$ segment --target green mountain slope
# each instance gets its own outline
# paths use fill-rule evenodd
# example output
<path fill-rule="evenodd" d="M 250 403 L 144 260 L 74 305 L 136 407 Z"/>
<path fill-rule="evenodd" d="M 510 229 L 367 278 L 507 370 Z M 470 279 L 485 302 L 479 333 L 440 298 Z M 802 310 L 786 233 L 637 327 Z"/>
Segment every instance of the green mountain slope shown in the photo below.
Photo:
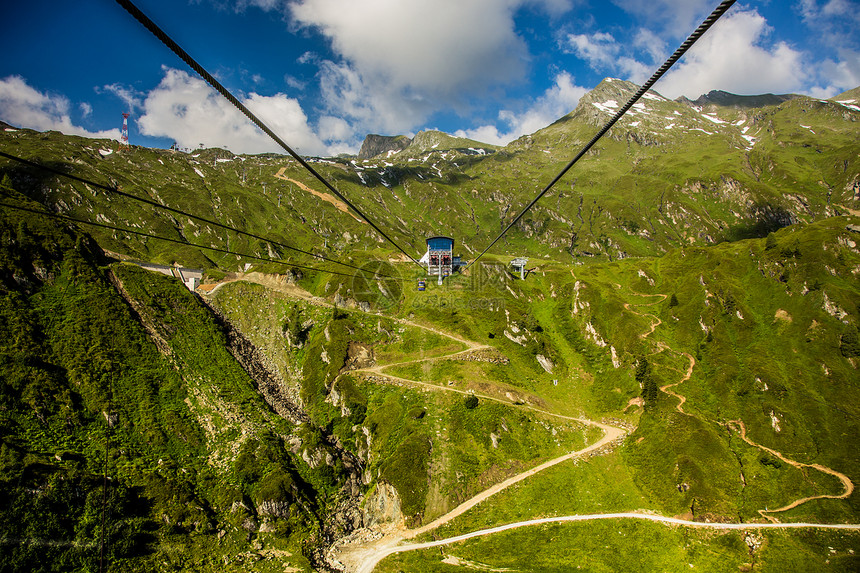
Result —
<path fill-rule="evenodd" d="M 651 92 L 517 225 L 498 248 L 499 253 L 529 252 L 557 260 L 596 256 L 605 259 L 659 254 L 684 244 L 708 244 L 765 234 L 788 223 L 806 222 L 858 209 L 857 111 L 848 104 L 800 97 L 772 106 L 748 108 L 720 107 L 710 110 L 668 100 Z M 424 251 L 424 237 L 441 234 L 457 237 L 464 258 L 474 254 L 547 183 L 637 87 L 621 80 L 607 80 L 583 98 L 576 110 L 550 126 L 498 150 L 436 132 L 420 133 L 407 149 L 389 158 L 313 160 L 317 169 L 416 257 Z M 140 149 L 111 153 L 111 143 L 7 129 L 0 134 L 0 150 L 20 157 L 45 160 L 54 167 L 103 184 L 117 183 L 122 190 L 307 250 L 347 257 L 357 250 L 388 248 L 366 225 L 337 207 L 337 200 L 320 196 L 325 190 L 291 160 L 277 156 L 235 156 L 223 150 L 200 151 L 190 155 Z M 284 256 L 303 263 L 313 260 L 288 250 L 158 210 L 3 159 L 3 168 L 19 191 L 57 211 L 105 223 L 149 230 L 173 238 L 260 256 Z M 240 268 L 242 262 L 217 252 L 186 248 L 94 229 L 93 233 L 111 250 L 165 263 L 177 261 L 189 266 Z"/>
<path fill-rule="evenodd" d="M 555 284 L 542 301 L 533 293 L 532 311 L 539 321 L 527 330 L 546 345 L 543 351 L 571 370 L 558 370 L 559 384 L 532 384 L 548 402 L 555 396 L 595 417 L 602 415 L 631 422 L 636 427 L 616 452 L 541 472 L 516 489 L 506 490 L 432 533 L 436 539 L 535 518 L 614 512 L 651 512 L 703 522 L 764 522 L 766 515 L 783 523 L 856 523 L 857 501 L 837 476 L 815 466 L 842 474 L 855 485 L 860 477 L 860 460 L 853 447 L 860 411 L 856 396 L 857 346 L 860 258 L 857 218 L 833 218 L 802 228 L 790 227 L 763 239 L 675 250 L 662 257 L 581 266 L 567 280 L 549 264 L 532 286 Z M 443 547 L 444 552 L 489 568 L 518 567 L 530 570 L 565 570 L 588 564 L 598 571 L 640 567 L 646 571 L 698 569 L 720 571 L 732 568 L 767 571 L 804 565 L 848 572 L 858 565 L 853 548 L 858 539 L 855 533 L 709 532 L 683 529 L 683 542 L 677 542 L 678 529 L 616 521 L 577 525 L 542 525 Z M 384 559 L 379 570 L 444 570 L 437 548 Z M 789 510 L 777 511 L 805 498 L 814 498 Z"/>
<path fill-rule="evenodd" d="M 857 370 L 860 366 L 860 171 L 857 154 L 858 114 L 850 91 L 828 102 L 807 98 L 742 100 L 712 96 L 705 105 L 648 94 L 479 264 L 421 292 L 414 287 L 422 274 L 292 162 L 278 155 L 236 156 L 219 148 L 187 154 L 139 148 L 117 151 L 113 143 L 3 127 L 0 151 L 270 239 L 254 238 L 5 158 L 0 158 L 0 346 L 0 457 L 2 570 L 95 570 L 104 557 L 112 570 L 333 570 L 370 550 L 372 539 L 427 525 L 492 487 L 599 441 L 603 422 L 625 436 L 591 453 L 554 464 L 493 495 L 418 539 L 440 538 L 538 517 L 641 511 L 701 523 L 856 523 L 860 461 L 852 442 L 858 431 Z M 499 149 L 435 132 L 419 134 L 405 150 L 376 158 L 312 158 L 314 166 L 418 258 L 427 235 L 452 235 L 465 259 L 475 256 L 638 87 L 609 78 L 550 126 Z M 455 546 L 454 556 L 486 569 L 679 570 L 752 570 L 857 568 L 855 531 L 706 532 L 686 526 L 604 522 L 518 530 Z M 127 258 L 204 268 L 218 288 L 193 295 L 175 281 L 119 261 Z M 381 561 L 380 570 L 447 570 L 460 566 L 428 550 Z M 512 255 L 528 255 L 532 272 L 520 281 L 506 265 Z M 293 252 L 276 242 L 352 263 L 363 271 Z M 189 243 L 165 242 L 130 230 Z"/>
<path fill-rule="evenodd" d="M 261 386 L 266 382 L 253 355 L 248 355 L 208 308 L 177 282 L 132 266 L 110 265 L 90 237 L 43 218 L 2 211 L 2 415 L 2 498 L 0 520 L 5 546 L 0 563 L 1 571 L 97 570 L 103 558 L 109 570 L 212 570 L 223 568 L 225 559 L 241 569 L 242 558 L 262 542 L 300 569 L 308 570 L 316 539 L 328 534 L 322 519 L 351 482 L 351 459 L 327 436 Z M 283 571 L 283 558 L 269 568 Z"/>

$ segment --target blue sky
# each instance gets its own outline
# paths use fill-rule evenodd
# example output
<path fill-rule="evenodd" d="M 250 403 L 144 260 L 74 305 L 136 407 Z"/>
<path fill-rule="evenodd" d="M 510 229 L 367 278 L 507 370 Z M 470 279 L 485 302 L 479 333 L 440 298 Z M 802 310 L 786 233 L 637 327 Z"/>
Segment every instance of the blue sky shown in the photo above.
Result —
<path fill-rule="evenodd" d="M 308 156 L 356 152 L 366 133 L 411 135 L 423 129 L 436 129 L 501 145 L 544 126 L 572 110 L 580 97 L 608 76 L 642 83 L 717 4 L 716 0 L 139 0 L 135 3 L 295 149 Z M 112 0 L 27 0 L 1 3 L 0 16 L 5 31 L 0 37 L 0 119 L 15 126 L 118 139 L 124 110 L 130 112 L 131 143 L 165 148 L 175 141 L 182 147 L 225 147 L 240 154 L 279 151 L 276 145 L 246 120 Z M 860 0 L 765 0 L 738 3 L 654 89 L 669 97 L 696 97 L 715 88 L 742 94 L 794 92 L 825 98 L 860 85 Z"/>

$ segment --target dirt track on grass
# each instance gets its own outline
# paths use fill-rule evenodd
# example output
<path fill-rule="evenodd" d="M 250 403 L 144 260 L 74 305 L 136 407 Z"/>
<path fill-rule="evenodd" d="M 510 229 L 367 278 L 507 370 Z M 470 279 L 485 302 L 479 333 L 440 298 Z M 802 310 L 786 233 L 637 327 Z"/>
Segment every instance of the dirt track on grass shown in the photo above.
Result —
<path fill-rule="evenodd" d="M 761 509 L 757 511 L 762 517 L 775 524 L 779 523 L 778 519 L 768 514 L 784 512 L 816 499 L 844 499 L 850 496 L 854 490 L 854 486 L 852 482 L 846 475 L 819 464 L 807 464 L 788 459 L 781 453 L 760 444 L 755 443 L 746 436 L 746 426 L 741 420 L 732 420 L 728 425 L 739 429 L 740 437 L 750 445 L 772 454 L 784 462 L 799 469 L 806 468 L 811 468 L 836 477 L 842 482 L 845 491 L 840 495 L 824 494 L 802 498 L 776 509 Z M 677 411 L 682 414 L 689 415 L 682 409 L 686 401 L 686 397 L 671 390 L 673 387 L 677 386 L 691 378 L 696 362 L 695 358 L 688 353 L 675 351 L 662 342 L 655 342 L 656 346 L 662 351 L 674 352 L 686 357 L 690 361 L 686 372 L 678 382 L 662 386 L 659 390 L 678 399 Z M 624 307 L 633 314 L 650 317 L 654 319 L 648 332 L 639 337 L 644 338 L 653 333 L 662 322 L 659 318 L 652 314 L 638 312 L 630 308 L 630 303 L 625 303 Z M 645 296 L 661 296 L 661 301 L 635 306 L 649 306 L 666 299 L 666 295 L 641 295 Z"/>
<path fill-rule="evenodd" d="M 807 502 L 819 499 L 844 499 L 850 496 L 854 490 L 854 484 L 846 475 L 819 464 L 807 464 L 788 459 L 781 453 L 760 444 L 755 443 L 747 437 L 745 424 L 739 420 L 728 422 L 729 426 L 739 428 L 740 436 L 746 443 L 769 453 L 784 462 L 799 469 L 806 468 L 812 468 L 821 472 L 837 477 L 842 483 L 844 488 L 844 493 L 837 495 L 825 494 L 807 497 L 796 500 L 785 506 L 775 509 L 770 510 L 766 509 L 762 510 L 758 510 L 758 513 L 773 523 L 779 523 L 777 519 L 767 514 L 787 511 Z"/>
<path fill-rule="evenodd" d="M 346 545 L 334 548 L 333 556 L 335 560 L 345 566 L 346 571 L 358 573 L 371 573 L 380 560 L 391 554 L 444 544 L 479 535 L 486 535 L 515 527 L 514 524 L 457 537 L 429 544 L 419 544 L 397 545 L 402 541 L 413 538 L 442 526 L 496 494 L 538 473 L 565 461 L 595 453 L 622 438 L 627 432 L 620 428 L 584 419 L 558 416 L 565 419 L 574 420 L 599 427 L 604 430 L 604 436 L 596 442 L 582 449 L 555 458 L 492 486 L 435 520 L 416 529 L 392 529 L 381 537 L 371 542 L 353 546 Z"/>
<path fill-rule="evenodd" d="M 538 473 L 565 461 L 595 453 L 626 436 L 625 429 L 582 418 L 570 417 L 552 413 L 530 405 L 520 405 L 536 412 L 601 428 L 605 434 L 600 440 L 582 449 L 555 458 L 492 486 L 435 520 L 416 529 L 408 530 L 400 524 L 389 526 L 375 539 L 352 544 L 333 545 L 328 554 L 352 573 L 371 573 L 379 561 L 392 554 L 439 546 L 518 528 L 550 523 L 577 522 L 611 519 L 637 519 L 673 525 L 720 530 L 740 530 L 782 528 L 807 528 L 860 530 L 860 524 L 846 524 L 779 523 L 775 518 L 767 514 L 786 511 L 814 499 L 845 499 L 853 493 L 854 485 L 847 476 L 819 464 L 805 464 L 788 459 L 780 453 L 752 441 L 746 435 L 746 427 L 740 420 L 728 423 L 739 429 L 741 437 L 747 443 L 770 453 L 786 463 L 798 468 L 809 467 L 837 477 L 846 489 L 841 495 L 822 495 L 803 498 L 777 509 L 758 511 L 769 523 L 702 523 L 643 513 L 619 513 L 563 516 L 516 522 L 431 542 L 398 545 L 403 541 L 433 530 L 452 520 L 496 494 Z M 431 358 L 423 358 L 352 371 L 386 378 L 396 383 L 437 391 L 465 394 L 472 393 L 460 389 L 407 379 L 382 372 L 387 367 L 455 357 L 477 350 L 492 348 L 425 325 L 402 319 L 390 318 L 397 322 L 432 332 L 465 345 L 467 349 Z M 242 280 L 254 282 L 317 305 L 331 307 L 330 303 L 305 291 L 298 287 L 259 273 L 233 276 L 210 291 L 210 295 L 227 282 Z M 659 388 L 665 393 L 678 399 L 677 412 L 688 415 L 683 408 L 686 398 L 670 389 L 691 378 L 696 362 L 689 353 L 678 352 L 689 360 L 689 366 L 679 381 Z M 653 314 L 634 311 L 626 302 L 624 308 L 632 313 L 653 318 L 648 332 L 640 334 L 640 338 L 648 338 L 663 322 Z M 483 398 L 510 405 L 512 401 L 481 394 L 474 394 Z M 661 342 L 656 342 L 659 351 L 677 352 Z M 637 306 L 649 306 L 665 300 L 666 295 L 641 295 L 659 297 L 658 301 Z"/>
<path fill-rule="evenodd" d="M 690 379 L 692 375 L 696 362 L 694 357 L 688 353 L 679 352 L 689 360 L 689 365 L 686 372 L 681 379 L 677 382 L 660 387 L 661 391 L 679 400 L 679 402 L 676 408 L 681 414 L 687 414 L 682 407 L 686 401 L 686 397 L 671 390 L 670 389 Z M 654 314 L 647 313 L 643 313 L 633 310 L 630 303 L 625 303 L 624 308 L 628 311 L 639 316 L 648 317 L 652 318 L 653 320 L 648 331 L 639 335 L 639 338 L 646 338 L 655 332 L 657 327 L 662 324 L 662 320 Z M 666 300 L 667 296 L 663 294 L 645 294 L 633 293 L 641 296 L 660 297 L 660 300 L 651 303 L 643 304 L 637 304 L 634 306 L 650 306 Z M 655 342 L 656 346 L 662 351 L 676 352 L 663 342 Z"/>
<path fill-rule="evenodd" d="M 495 534 L 518 528 L 557 523 L 569 523 L 615 519 L 632 519 L 693 528 L 716 530 L 751 530 L 774 529 L 831 529 L 847 531 L 860 531 L 860 524 L 766 523 L 751 524 L 739 523 L 710 523 L 689 521 L 657 515 L 642 513 L 611 513 L 607 514 L 574 515 L 545 518 L 516 522 L 435 541 L 398 546 L 391 543 L 381 544 L 373 554 L 357 569 L 355 573 L 371 573 L 379 561 L 393 554 L 424 549 L 446 545 L 478 537 Z"/>
<path fill-rule="evenodd" d="M 740 429 L 742 439 L 751 445 L 764 450 L 796 468 L 809 467 L 838 477 L 846 490 L 840 495 L 822 495 L 799 499 L 784 507 L 772 510 L 758 510 L 769 523 L 704 523 L 644 513 L 623 513 L 575 515 L 529 520 L 511 523 L 448 538 L 429 542 L 398 545 L 402 540 L 410 539 L 439 527 L 502 490 L 541 471 L 568 459 L 587 454 L 623 436 L 625 432 L 621 429 L 593 422 L 604 429 L 604 438 L 584 449 L 550 461 L 500 483 L 483 492 L 442 517 L 417 529 L 390 533 L 351 555 L 348 571 L 359 573 L 371 573 L 381 560 L 393 554 L 435 547 L 519 528 L 552 523 L 579 522 L 612 519 L 635 519 L 680 526 L 721 530 L 791 529 L 806 528 L 849 530 L 860 531 L 860 524 L 780 523 L 767 513 L 786 511 L 814 499 L 845 499 L 853 493 L 854 485 L 847 476 L 818 464 L 804 464 L 790 460 L 778 452 L 747 439 L 745 425 L 740 421 L 733 421 Z M 678 399 L 677 409 L 681 414 L 688 415 L 682 408 L 687 398 L 669 389 L 690 379 L 696 363 L 695 358 L 689 354 L 681 352 L 689 361 L 688 368 L 678 382 L 660 387 L 661 391 Z M 639 337 L 645 338 L 653 334 L 662 321 L 655 315 L 633 311 L 628 302 L 624 307 L 632 313 L 653 318 L 649 331 Z M 657 342 L 659 350 L 676 352 L 663 343 Z M 665 301 L 666 295 L 644 295 L 659 296 Z M 613 430 L 619 433 L 611 437 Z"/>

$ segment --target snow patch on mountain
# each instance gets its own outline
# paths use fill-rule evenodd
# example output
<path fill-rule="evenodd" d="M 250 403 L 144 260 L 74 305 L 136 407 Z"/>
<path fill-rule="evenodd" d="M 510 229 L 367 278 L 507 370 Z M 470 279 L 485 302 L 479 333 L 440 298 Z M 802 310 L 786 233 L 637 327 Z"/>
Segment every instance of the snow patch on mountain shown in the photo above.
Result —
<path fill-rule="evenodd" d="M 703 118 L 716 124 L 723 124 L 728 123 L 714 116 L 702 113 L 701 115 Z"/>
<path fill-rule="evenodd" d="M 597 102 L 593 102 L 592 105 L 597 108 L 607 113 L 613 113 L 618 107 L 617 101 L 613 100 L 608 100 L 602 103 Z"/>
<path fill-rule="evenodd" d="M 855 110 L 856 111 L 860 111 L 860 106 L 856 105 L 855 106 L 856 100 L 851 99 L 853 100 L 841 100 L 836 102 L 849 109 Z"/>
<path fill-rule="evenodd" d="M 668 101 L 666 98 L 650 92 L 646 92 L 642 97 L 653 101 Z"/>

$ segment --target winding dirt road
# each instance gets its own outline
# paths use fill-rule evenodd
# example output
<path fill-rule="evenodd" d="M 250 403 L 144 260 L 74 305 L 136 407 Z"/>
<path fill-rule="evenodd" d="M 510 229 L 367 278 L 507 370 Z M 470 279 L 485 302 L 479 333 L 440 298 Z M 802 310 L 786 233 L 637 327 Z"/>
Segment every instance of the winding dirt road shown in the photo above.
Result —
<path fill-rule="evenodd" d="M 740 421 L 734 421 L 729 424 L 738 427 L 742 439 L 751 445 L 768 452 L 794 467 L 809 467 L 837 477 L 843 484 L 845 491 L 839 495 L 819 495 L 797 500 L 783 507 L 772 510 L 758 510 L 769 523 L 713 523 L 697 522 L 644 513 L 618 513 L 563 516 L 522 521 L 429 542 L 398 545 L 402 541 L 435 529 L 507 487 L 558 463 L 593 451 L 623 436 L 625 432 L 619 428 L 593 422 L 605 431 L 604 437 L 598 442 L 584 449 L 550 461 L 494 486 L 434 521 L 416 529 L 387 535 L 368 546 L 358 555 L 357 565 L 347 570 L 359 573 L 371 573 L 381 560 L 393 554 L 441 546 L 514 529 L 552 523 L 579 522 L 613 519 L 635 519 L 694 528 L 721 530 L 799 529 L 806 528 L 860 531 L 860 524 L 781 523 L 767 514 L 786 511 L 814 499 L 845 499 L 853 493 L 854 485 L 847 476 L 819 464 L 805 464 L 788 459 L 780 453 L 752 441 L 747 437 L 745 425 Z M 687 353 L 679 352 L 690 361 L 686 371 L 678 382 L 660 387 L 661 391 L 678 399 L 677 411 L 689 416 L 682 408 L 687 398 L 669 389 L 690 379 L 696 363 L 694 357 Z M 628 302 L 624 307 L 632 313 L 653 318 L 649 331 L 639 337 L 644 339 L 652 334 L 662 322 L 656 315 L 634 311 Z M 658 341 L 657 346 L 662 351 L 678 352 Z M 659 296 L 665 301 L 666 295 L 642 295 L 647 296 Z"/>
<path fill-rule="evenodd" d="M 574 420 L 599 427 L 604 430 L 604 436 L 596 442 L 580 450 L 555 458 L 494 485 L 458 506 L 451 511 L 433 521 L 415 529 L 390 531 L 381 537 L 369 543 L 357 547 L 343 546 L 333 556 L 339 562 L 344 565 L 347 571 L 359 573 L 371 573 L 378 562 L 387 556 L 397 552 L 410 551 L 450 543 L 480 535 L 487 535 L 500 531 L 517 527 L 516 523 L 429 543 L 398 545 L 403 541 L 433 530 L 445 524 L 498 493 L 538 473 L 563 462 L 590 454 L 621 439 L 626 433 L 624 429 L 588 420 L 558 416 L 570 420 Z M 528 524 L 524 521 L 520 526 Z"/>
<path fill-rule="evenodd" d="M 670 352 L 674 352 L 686 357 L 689 361 L 689 365 L 687 370 L 683 377 L 677 382 L 665 385 L 659 388 L 661 391 L 679 400 L 679 404 L 675 408 L 682 414 L 689 415 L 683 410 L 683 406 L 686 401 L 686 397 L 675 392 L 670 389 L 683 383 L 691 378 L 696 362 L 694 357 L 688 353 L 675 351 L 663 342 L 656 342 L 655 344 L 660 352 L 666 351 Z M 662 324 L 662 320 L 654 314 L 647 313 L 643 313 L 633 310 L 630 303 L 625 303 L 624 308 L 633 314 L 644 317 L 649 317 L 653 319 L 651 323 L 649 331 L 638 335 L 643 339 L 649 337 Z M 637 304 L 633 306 L 651 306 L 665 300 L 668 295 L 660 294 L 650 294 L 632 293 L 639 296 L 658 297 L 661 299 L 650 303 Z"/>
<path fill-rule="evenodd" d="M 565 461 L 590 454 L 623 438 L 627 434 L 624 429 L 584 418 L 563 416 L 528 405 L 524 407 L 543 414 L 600 428 L 605 433 L 600 440 L 580 450 L 555 458 L 501 482 L 478 494 L 437 519 L 416 529 L 408 530 L 402 527 L 389 526 L 386 531 L 377 532 L 377 539 L 352 544 L 336 545 L 330 549 L 330 558 L 342 564 L 349 573 L 371 573 L 379 561 L 392 554 L 440 546 L 518 528 L 551 523 L 578 522 L 612 519 L 636 519 L 672 525 L 719 530 L 743 530 L 785 528 L 804 528 L 860 530 L 860 524 L 781 523 L 768 514 L 785 511 L 815 499 L 845 499 L 853 493 L 854 485 L 847 476 L 819 464 L 805 464 L 788 459 L 780 453 L 752 441 L 746 435 L 746 428 L 742 421 L 733 421 L 728 424 L 738 428 L 742 439 L 751 445 L 768 452 L 786 463 L 798 468 L 809 467 L 836 477 L 841 481 L 845 489 L 841 495 L 821 495 L 800 499 L 778 509 L 758 511 L 769 523 L 703 523 L 644 513 L 621 513 L 574 515 L 520 521 L 431 542 L 400 544 L 404 541 L 433 530 L 457 517 L 498 493 L 538 473 Z M 432 360 L 447 359 L 490 347 L 431 327 L 403 319 L 392 318 L 397 322 L 429 331 L 466 345 L 466 349 L 446 355 L 412 360 L 351 371 L 352 374 L 362 372 L 387 378 L 397 383 L 438 391 L 471 394 L 464 390 L 392 376 L 383 372 L 384 368 Z M 227 281 L 244 280 L 258 283 L 323 307 L 332 305 L 294 285 L 287 285 L 255 272 Z M 681 414 L 688 415 L 683 408 L 686 398 L 670 389 L 690 379 L 696 363 L 694 357 L 687 353 L 675 351 L 662 342 L 656 342 L 656 346 L 662 351 L 676 352 L 689 360 L 688 368 L 679 381 L 659 388 L 665 393 L 679 399 L 677 409 Z M 634 311 L 629 303 L 625 303 L 624 308 L 632 313 L 653 318 L 648 331 L 641 334 L 639 338 L 647 338 L 663 323 L 656 315 Z M 485 399 L 507 404 L 514 402 L 487 395 L 474 394 Z M 635 306 L 649 306 L 664 301 L 667 295 L 638 295 L 660 297 L 659 301 Z"/>
<path fill-rule="evenodd" d="M 334 546 L 330 554 L 334 561 L 341 563 L 349 572 L 370 572 L 382 558 L 393 553 L 420 548 L 423 544 L 399 545 L 402 541 L 413 538 L 442 526 L 498 493 L 544 470 L 569 460 L 589 455 L 622 439 L 628 433 L 622 428 L 580 417 L 565 416 L 527 405 L 521 407 L 549 416 L 600 428 L 605 433 L 601 439 L 584 448 L 552 459 L 494 485 L 459 505 L 451 511 L 416 529 L 390 529 L 374 541 L 353 545 Z M 436 391 L 470 394 L 489 400 L 512 406 L 514 401 L 421 381 L 411 380 L 387 374 L 383 370 L 392 366 L 423 362 L 430 360 L 450 359 L 473 351 L 492 347 L 463 339 L 446 332 L 408 321 L 400 321 L 406 324 L 427 330 L 467 345 L 467 349 L 449 354 L 430 358 L 424 358 L 354 370 L 349 374 L 366 373 L 384 377 L 401 384 Z"/>
<path fill-rule="evenodd" d="M 710 523 L 689 521 L 657 515 L 641 513 L 610 513 L 604 514 L 575 515 L 543 518 L 512 523 L 434 541 L 398 546 L 389 543 L 379 547 L 356 571 L 356 573 L 371 573 L 379 561 L 393 554 L 441 546 L 519 528 L 555 523 L 581 522 L 614 519 L 633 519 L 700 529 L 721 530 L 803 529 L 808 528 L 860 531 L 860 524 L 766 523 Z"/>
<path fill-rule="evenodd" d="M 747 443 L 755 447 L 767 452 L 794 467 L 798 469 L 808 467 L 833 476 L 838 478 L 842 483 L 845 491 L 839 495 L 825 494 L 803 498 L 794 501 L 783 507 L 771 510 L 765 509 L 757 510 L 760 515 L 775 524 L 780 523 L 777 519 L 767 514 L 787 511 L 807 502 L 818 499 L 844 499 L 850 496 L 854 490 L 854 484 L 846 475 L 826 467 L 819 464 L 807 464 L 791 460 L 787 458 L 781 453 L 760 444 L 755 443 L 747 437 L 745 424 L 739 420 L 735 420 L 728 423 L 729 427 L 734 427 L 739 429 L 740 437 Z"/>
<path fill-rule="evenodd" d="M 773 524 L 780 524 L 776 518 L 767 514 L 787 511 L 810 501 L 818 499 L 846 499 L 854 492 L 854 484 L 846 475 L 819 464 L 807 464 L 788 459 L 783 454 L 765 446 L 754 442 L 747 437 L 745 424 L 740 420 L 732 420 L 727 425 L 738 429 L 741 437 L 744 441 L 752 446 L 767 452 L 788 464 L 799 469 L 804 468 L 811 468 L 836 477 L 842 482 L 845 491 L 840 495 L 825 494 L 798 499 L 782 507 L 775 509 L 759 509 L 758 513 Z M 695 358 L 688 353 L 676 351 L 662 342 L 655 342 L 656 346 L 662 351 L 674 352 L 686 357 L 690 363 L 683 377 L 677 382 L 663 386 L 659 390 L 678 399 L 679 403 L 676 407 L 679 413 L 690 416 L 682 407 L 686 401 L 686 397 L 671 390 L 670 389 L 690 379 L 696 363 Z M 644 335 L 639 336 L 643 338 L 653 333 L 662 321 L 654 315 L 646 313 L 641 313 L 631 309 L 629 303 L 625 303 L 625 309 L 640 316 L 647 316 L 654 319 L 650 331 Z M 641 295 L 645 296 L 662 296 L 665 301 L 666 295 Z M 649 306 L 656 303 L 648 303 L 640 306 Z"/>

